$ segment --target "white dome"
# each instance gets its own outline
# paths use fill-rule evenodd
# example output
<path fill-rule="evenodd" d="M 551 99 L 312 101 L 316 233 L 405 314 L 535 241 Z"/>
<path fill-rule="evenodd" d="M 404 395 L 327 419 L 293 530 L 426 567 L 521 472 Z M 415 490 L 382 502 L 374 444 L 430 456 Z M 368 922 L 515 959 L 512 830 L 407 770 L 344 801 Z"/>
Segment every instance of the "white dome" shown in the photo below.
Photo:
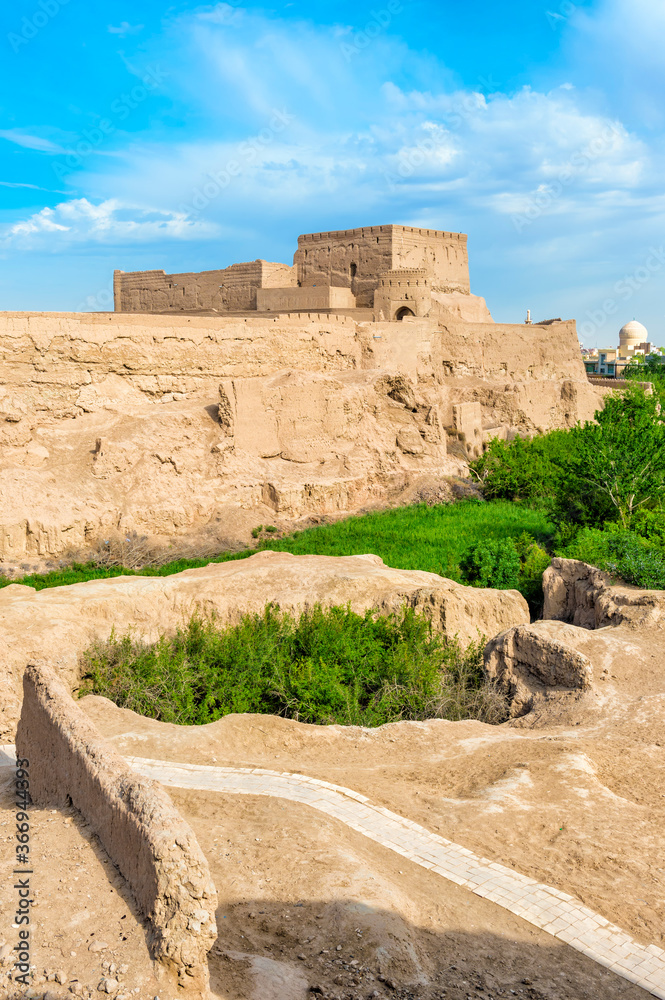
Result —
<path fill-rule="evenodd" d="M 620 332 L 620 346 L 635 345 L 648 341 L 648 332 L 644 325 L 634 320 L 624 325 Z"/>

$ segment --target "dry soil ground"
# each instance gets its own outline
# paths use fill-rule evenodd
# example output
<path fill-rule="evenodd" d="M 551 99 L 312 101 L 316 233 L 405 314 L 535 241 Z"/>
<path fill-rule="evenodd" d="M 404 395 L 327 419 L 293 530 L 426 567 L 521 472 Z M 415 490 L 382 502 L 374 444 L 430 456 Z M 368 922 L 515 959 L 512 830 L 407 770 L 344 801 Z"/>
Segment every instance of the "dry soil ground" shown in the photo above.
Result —
<path fill-rule="evenodd" d="M 570 893 L 645 943 L 663 944 L 665 777 L 661 745 L 665 745 L 665 698 L 656 696 L 620 718 L 547 731 L 466 723 L 399 724 L 376 730 L 313 727 L 269 717 L 232 716 L 204 728 L 179 728 L 140 718 L 99 698 L 83 699 L 82 706 L 123 754 L 165 760 L 299 772 L 357 789 L 371 799 L 480 854 Z M 211 867 L 219 894 L 218 941 L 211 957 L 211 983 L 216 994 L 229 1000 L 303 1000 L 307 995 L 362 1000 L 372 997 L 465 1000 L 469 997 L 518 997 L 531 1000 L 636 1000 L 646 993 L 504 910 L 422 869 L 314 810 L 278 799 L 170 789 L 173 799 L 194 828 Z M 44 983 L 55 997 L 74 987 L 96 995 L 107 962 L 127 967 L 119 990 L 142 1000 L 174 1000 L 155 977 L 143 933 L 122 880 L 77 817 L 36 810 L 33 816 L 36 898 L 35 965 L 53 975 L 62 969 L 66 983 Z M 9 918 L 15 902 L 9 865 L 12 831 L 11 798 L 5 794 L 0 833 L 7 846 L 0 897 L 4 940 L 14 943 Z M 102 952 L 89 951 L 99 941 L 107 946 Z"/>

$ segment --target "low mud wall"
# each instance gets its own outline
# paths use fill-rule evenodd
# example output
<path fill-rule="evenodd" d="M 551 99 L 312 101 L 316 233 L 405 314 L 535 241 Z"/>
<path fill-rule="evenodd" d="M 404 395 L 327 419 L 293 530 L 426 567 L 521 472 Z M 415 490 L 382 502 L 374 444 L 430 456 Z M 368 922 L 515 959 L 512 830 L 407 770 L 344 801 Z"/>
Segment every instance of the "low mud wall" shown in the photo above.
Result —
<path fill-rule="evenodd" d="M 23 707 L 16 737 L 17 756 L 29 760 L 31 798 L 38 805 L 64 806 L 69 801 L 82 813 L 127 881 L 142 914 L 149 921 L 151 954 L 187 989 L 187 996 L 208 997 L 207 954 L 217 937 L 215 913 L 218 897 L 204 856 L 193 833 L 158 783 L 138 778 L 125 761 L 101 735 L 74 702 L 63 683 L 48 666 L 32 664 L 25 670 Z"/>

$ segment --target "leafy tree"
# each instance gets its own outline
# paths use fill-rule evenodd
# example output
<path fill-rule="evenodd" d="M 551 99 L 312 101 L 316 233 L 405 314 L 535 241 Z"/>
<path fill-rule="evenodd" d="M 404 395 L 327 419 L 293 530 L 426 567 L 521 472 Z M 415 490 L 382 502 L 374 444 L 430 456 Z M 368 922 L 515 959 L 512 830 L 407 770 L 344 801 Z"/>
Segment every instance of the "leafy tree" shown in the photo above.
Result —
<path fill-rule="evenodd" d="M 624 371 L 624 377 L 629 380 L 633 380 L 641 382 L 649 381 L 653 384 L 654 390 L 661 404 L 665 404 L 665 361 L 652 357 L 645 359 L 633 359 Z"/>
<path fill-rule="evenodd" d="M 606 520 L 619 520 L 624 529 L 629 529 L 640 508 L 653 508 L 659 506 L 665 484 L 665 428 L 657 395 L 648 395 L 635 385 L 622 393 L 609 396 L 602 411 L 596 412 L 594 422 L 589 421 L 571 431 L 571 458 L 558 462 L 561 470 L 561 477 L 556 490 L 559 509 L 584 524 L 601 524 Z"/>
<path fill-rule="evenodd" d="M 556 460 L 563 460 L 570 454 L 571 440 L 571 431 L 558 430 L 532 438 L 516 438 L 510 442 L 493 439 L 484 454 L 470 464 L 470 468 L 482 484 L 485 499 L 508 499 L 533 503 L 551 498 L 560 477 L 560 470 Z"/>

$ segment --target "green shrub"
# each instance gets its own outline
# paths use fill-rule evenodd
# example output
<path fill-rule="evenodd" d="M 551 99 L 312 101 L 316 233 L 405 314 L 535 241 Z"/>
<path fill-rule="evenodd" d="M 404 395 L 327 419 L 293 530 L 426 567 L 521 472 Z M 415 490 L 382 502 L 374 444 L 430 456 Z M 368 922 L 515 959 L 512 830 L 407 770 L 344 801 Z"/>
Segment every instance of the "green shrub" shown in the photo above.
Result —
<path fill-rule="evenodd" d="M 578 559 L 595 566 L 630 584 L 649 589 L 665 589 L 665 552 L 653 546 L 649 541 L 632 532 L 619 529 L 614 525 L 609 525 L 603 530 L 591 528 L 583 528 L 577 534 L 575 539 L 556 553 L 567 558 Z"/>
<path fill-rule="evenodd" d="M 543 609 L 542 575 L 550 562 L 550 556 L 546 550 L 537 544 L 533 536 L 524 531 L 518 538 L 482 541 L 468 549 L 460 563 L 464 582 L 473 586 L 519 590 L 527 600 L 533 617 L 537 617 Z"/>
<path fill-rule="evenodd" d="M 647 509 L 643 508 L 638 511 L 633 518 L 632 529 L 636 534 L 649 541 L 649 543 L 655 547 L 665 551 L 665 510 L 661 507 L 654 509 Z"/>
<path fill-rule="evenodd" d="M 466 582 L 478 587 L 493 587 L 499 589 L 518 589 L 520 573 L 520 561 L 514 542 L 510 539 L 488 539 L 471 547 L 461 560 L 460 567 Z"/>
<path fill-rule="evenodd" d="M 556 492 L 557 506 L 564 519 L 594 527 L 606 521 L 618 521 L 625 530 L 631 529 L 635 517 L 643 509 L 654 509 L 660 507 L 665 489 L 665 428 L 657 395 L 649 396 L 638 386 L 629 386 L 625 391 L 606 396 L 604 408 L 596 412 L 594 421 L 575 428 L 570 434 L 570 456 L 560 463 L 561 477 Z"/>
<path fill-rule="evenodd" d="M 662 405 L 665 404 L 665 364 L 662 360 L 658 360 L 654 358 L 642 361 L 635 358 L 624 370 L 623 376 L 627 379 L 642 382 L 651 382 L 653 386 L 653 390 Z"/>
<path fill-rule="evenodd" d="M 536 503 L 549 502 L 556 492 L 560 475 L 560 463 L 570 456 L 570 432 L 558 430 L 531 438 L 516 438 L 510 442 L 493 439 L 484 454 L 470 463 L 470 467 L 481 483 L 484 495 L 489 500 L 498 499 Z"/>
<path fill-rule="evenodd" d="M 485 677 L 482 663 L 483 637 L 463 652 L 457 641 L 449 641 L 433 632 L 428 619 L 408 608 L 387 618 L 369 610 L 361 616 L 344 607 L 310 609 L 297 620 L 269 605 L 262 614 L 246 615 L 237 626 L 222 627 L 215 619 L 196 614 L 173 635 L 148 644 L 128 634 L 94 644 L 83 656 L 84 680 L 80 694 L 104 695 L 120 706 L 150 717 L 180 724 L 205 724 L 231 713 L 275 714 L 309 723 L 375 726 L 401 720 L 476 718 L 495 723 L 505 719 L 505 703 Z"/>
<path fill-rule="evenodd" d="M 541 615 L 544 599 L 542 585 L 543 573 L 550 563 L 551 557 L 549 553 L 535 541 L 532 536 L 525 532 L 515 541 L 515 547 L 520 560 L 520 571 L 518 588 L 529 603 L 530 610 L 533 617 L 537 617 Z"/>
<path fill-rule="evenodd" d="M 485 454 L 471 464 L 471 468 L 480 480 L 487 498 L 502 498 L 542 505 L 556 523 L 569 522 L 594 527 L 606 521 L 616 521 L 629 530 L 642 511 L 660 508 L 665 490 L 665 428 L 658 393 L 648 396 L 638 386 L 629 386 L 626 390 L 606 396 L 603 410 L 596 411 L 594 419 L 567 431 L 556 431 L 528 440 L 517 439 L 510 443 L 494 440 Z"/>

